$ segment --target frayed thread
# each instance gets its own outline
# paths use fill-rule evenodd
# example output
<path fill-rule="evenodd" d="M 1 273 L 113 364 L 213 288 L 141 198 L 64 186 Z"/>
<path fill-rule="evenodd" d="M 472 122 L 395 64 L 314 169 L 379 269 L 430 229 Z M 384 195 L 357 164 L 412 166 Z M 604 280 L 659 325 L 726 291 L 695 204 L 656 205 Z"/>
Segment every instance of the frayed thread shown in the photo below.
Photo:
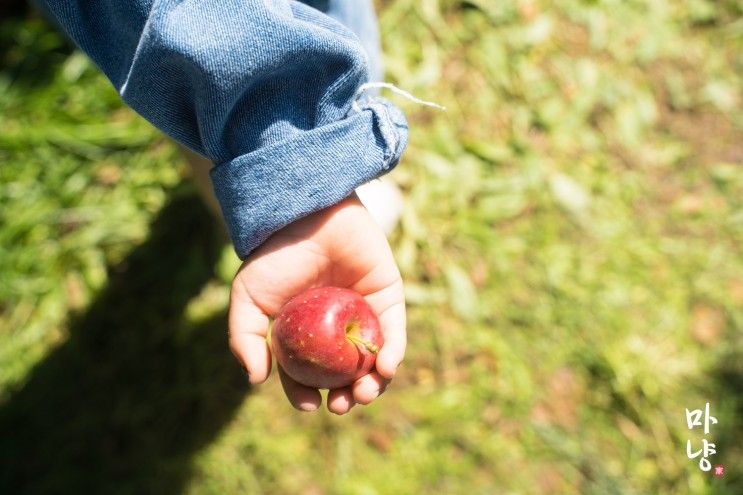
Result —
<path fill-rule="evenodd" d="M 388 89 L 401 96 L 415 103 L 440 109 L 445 111 L 446 107 L 433 102 L 420 99 L 408 92 L 401 89 L 390 83 L 382 82 L 369 82 L 361 85 L 356 91 L 352 105 L 352 109 L 359 114 L 362 110 L 359 104 L 359 100 L 363 93 L 371 89 Z"/>

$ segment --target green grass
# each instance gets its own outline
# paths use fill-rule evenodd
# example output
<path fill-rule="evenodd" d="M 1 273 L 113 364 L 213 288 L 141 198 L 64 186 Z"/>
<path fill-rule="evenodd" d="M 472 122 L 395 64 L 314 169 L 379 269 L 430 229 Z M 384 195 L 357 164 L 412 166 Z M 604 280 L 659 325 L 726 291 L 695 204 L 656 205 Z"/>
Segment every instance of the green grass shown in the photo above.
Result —
<path fill-rule="evenodd" d="M 379 5 L 389 81 L 421 98 L 447 105 L 445 113 L 397 100 L 410 117 L 412 142 L 392 178 L 406 191 L 406 210 L 391 241 L 406 282 L 409 311 L 409 354 L 393 386 L 371 407 L 357 407 L 348 417 L 293 412 L 275 379 L 249 391 L 225 344 L 227 285 L 237 262 L 195 194 L 175 146 L 121 104 L 101 73 L 34 16 L 0 22 L 0 492 L 353 494 L 476 493 L 577 493 L 738 494 L 743 490 L 743 164 L 741 96 L 743 13 L 738 2 L 697 0 L 611 1 L 385 0 Z M 701 443 L 701 434 L 687 430 L 684 409 L 702 408 L 708 401 L 718 421 L 708 438 L 718 446 L 711 463 L 726 465 L 726 476 L 715 479 L 686 457 L 686 439 Z"/>

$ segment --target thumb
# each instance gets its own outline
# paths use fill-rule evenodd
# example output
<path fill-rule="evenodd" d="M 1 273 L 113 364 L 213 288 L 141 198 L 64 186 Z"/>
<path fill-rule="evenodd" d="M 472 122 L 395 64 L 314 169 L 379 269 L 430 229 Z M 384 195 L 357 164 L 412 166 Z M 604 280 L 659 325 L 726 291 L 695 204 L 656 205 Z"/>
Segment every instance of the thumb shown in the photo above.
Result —
<path fill-rule="evenodd" d="M 271 367 L 271 354 L 266 340 L 269 324 L 269 318 L 254 302 L 240 281 L 236 279 L 232 287 L 228 320 L 230 349 L 248 373 L 250 384 L 258 384 L 264 382 L 270 373 Z"/>

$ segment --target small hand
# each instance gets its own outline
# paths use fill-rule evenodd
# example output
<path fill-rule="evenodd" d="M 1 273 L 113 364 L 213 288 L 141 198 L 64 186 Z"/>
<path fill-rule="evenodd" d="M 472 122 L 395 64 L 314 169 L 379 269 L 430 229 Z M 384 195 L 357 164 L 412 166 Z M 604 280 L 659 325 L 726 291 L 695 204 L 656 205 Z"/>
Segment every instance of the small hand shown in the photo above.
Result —
<path fill-rule="evenodd" d="M 276 233 L 246 259 L 236 275 L 232 285 L 229 319 L 230 348 L 249 373 L 250 384 L 259 384 L 266 380 L 271 368 L 271 355 L 266 339 L 270 320 L 290 298 L 311 287 L 335 286 L 353 289 L 365 297 L 380 319 L 385 341 L 377 357 L 375 370 L 357 380 L 350 386 L 328 391 L 327 408 L 337 414 L 345 414 L 357 403 L 368 404 L 383 392 L 403 358 L 406 346 L 405 307 L 402 281 L 385 235 L 355 196 L 326 209 L 316 212 L 289 225 Z M 317 409 L 322 404 L 319 390 L 299 384 L 279 368 L 279 375 L 287 397 L 294 407 L 308 411 Z"/>

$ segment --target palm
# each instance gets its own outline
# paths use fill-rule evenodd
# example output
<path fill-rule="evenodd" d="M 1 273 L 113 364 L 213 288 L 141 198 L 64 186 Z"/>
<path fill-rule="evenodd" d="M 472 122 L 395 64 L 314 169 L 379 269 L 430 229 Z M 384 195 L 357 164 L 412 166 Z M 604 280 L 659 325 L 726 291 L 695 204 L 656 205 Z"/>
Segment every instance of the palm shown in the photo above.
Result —
<path fill-rule="evenodd" d="M 357 199 L 350 198 L 335 206 L 313 214 L 290 225 L 275 234 L 246 260 L 238 272 L 233 283 L 230 313 L 230 343 L 233 351 L 249 372 L 251 384 L 262 383 L 270 373 L 271 359 L 265 339 L 269 319 L 291 298 L 308 287 L 335 286 L 351 288 L 363 295 L 379 316 L 386 341 L 377 358 L 376 370 L 358 380 L 352 386 L 329 391 L 327 408 L 339 414 L 345 413 L 356 403 L 368 403 L 383 391 L 403 357 L 405 346 L 405 308 L 401 279 L 384 234 Z M 319 391 L 299 384 L 279 370 L 281 380 L 288 398 L 295 407 L 306 410 L 316 409 L 321 401 Z"/>

